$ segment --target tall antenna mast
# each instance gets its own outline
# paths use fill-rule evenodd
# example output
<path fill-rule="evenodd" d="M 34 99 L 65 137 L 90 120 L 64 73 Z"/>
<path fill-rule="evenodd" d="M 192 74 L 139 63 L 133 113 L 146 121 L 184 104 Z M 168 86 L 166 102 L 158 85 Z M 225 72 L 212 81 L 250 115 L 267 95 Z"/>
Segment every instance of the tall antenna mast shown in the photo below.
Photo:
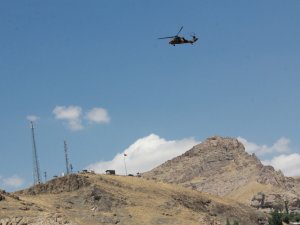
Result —
<path fill-rule="evenodd" d="M 29 122 L 31 123 L 32 136 L 33 154 L 33 172 L 34 184 L 40 184 L 41 182 L 41 178 L 39 164 L 37 153 L 35 138 L 34 130 L 34 126 L 33 121 Z"/>
<path fill-rule="evenodd" d="M 67 149 L 68 151 L 66 139 L 64 142 L 64 147 L 65 157 L 66 171 L 67 176 L 70 172 L 69 169 L 70 164 L 69 166 L 69 163 L 68 154 Z"/>

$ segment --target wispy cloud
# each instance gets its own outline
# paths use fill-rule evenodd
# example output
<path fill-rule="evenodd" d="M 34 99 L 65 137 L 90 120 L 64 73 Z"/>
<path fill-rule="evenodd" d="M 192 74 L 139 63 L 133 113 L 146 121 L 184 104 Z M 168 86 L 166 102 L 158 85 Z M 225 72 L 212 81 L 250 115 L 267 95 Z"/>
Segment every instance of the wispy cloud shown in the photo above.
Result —
<path fill-rule="evenodd" d="M 33 122 L 39 120 L 40 118 L 38 116 L 34 115 L 29 115 L 25 118 L 28 120 Z"/>
<path fill-rule="evenodd" d="M 102 108 L 96 108 L 98 107 L 93 108 L 85 113 L 85 115 L 83 118 L 83 111 L 81 107 L 79 106 L 56 106 L 53 111 L 53 115 L 54 114 L 56 119 L 65 121 L 67 125 L 68 128 L 73 131 L 76 131 L 84 129 L 88 123 L 92 124 L 94 123 L 98 124 L 103 123 L 108 123 L 110 122 L 110 118 L 108 113 L 106 109 Z"/>
<path fill-rule="evenodd" d="M 24 179 L 19 177 L 20 176 L 15 175 L 14 176 L 6 178 L 2 177 L 0 177 L 0 180 L 4 187 L 9 187 L 16 188 L 21 187 L 24 183 Z"/>
<path fill-rule="evenodd" d="M 290 150 L 289 143 L 290 145 L 290 140 L 284 137 L 282 137 L 275 142 L 272 146 L 263 145 L 259 145 L 253 142 L 250 142 L 244 138 L 240 137 L 238 137 L 238 140 L 244 144 L 245 148 L 248 153 L 254 153 L 258 156 L 267 155 L 265 154 L 274 153 L 285 153 L 290 152 Z"/>
<path fill-rule="evenodd" d="M 263 165 L 269 165 L 273 166 L 276 170 L 280 170 L 287 176 L 300 176 L 300 154 L 296 153 L 291 153 L 292 151 L 289 146 L 291 141 L 287 138 L 283 137 L 279 138 L 272 146 L 264 145 L 259 145 L 253 142 L 248 142 L 245 138 L 239 137 L 238 140 L 242 142 L 245 146 L 245 150 L 249 153 L 254 153 L 258 156 L 266 156 L 272 153 L 273 157 L 269 159 L 262 160 Z"/>
<path fill-rule="evenodd" d="M 96 123 L 108 123 L 110 122 L 110 118 L 106 109 L 102 108 L 94 108 L 92 109 L 86 113 L 86 117 L 85 117 L 89 122 Z"/>
<path fill-rule="evenodd" d="M 124 155 L 126 153 L 126 158 L 125 158 L 128 171 L 130 173 L 144 172 L 150 170 L 166 161 L 175 157 L 183 153 L 188 150 L 199 142 L 198 142 L 192 138 L 183 139 L 179 140 L 166 140 L 154 134 L 151 134 L 147 136 L 139 139 L 122 152 L 117 154 L 111 161 L 103 161 L 97 162 L 87 166 L 87 169 L 94 170 L 99 173 L 103 173 L 106 169 L 114 169 L 119 174 L 125 174 Z"/>
<path fill-rule="evenodd" d="M 300 176 L 300 154 L 294 153 L 292 154 L 286 155 L 284 154 L 277 156 L 270 160 L 265 160 L 261 162 L 265 165 L 272 165 L 275 169 L 280 170 L 287 176 Z"/>
<path fill-rule="evenodd" d="M 53 111 L 54 114 L 56 119 L 66 121 L 67 123 L 68 128 L 72 130 L 73 131 L 75 131 L 83 129 L 83 127 L 81 119 L 82 111 L 81 107 L 77 106 L 56 106 Z"/>

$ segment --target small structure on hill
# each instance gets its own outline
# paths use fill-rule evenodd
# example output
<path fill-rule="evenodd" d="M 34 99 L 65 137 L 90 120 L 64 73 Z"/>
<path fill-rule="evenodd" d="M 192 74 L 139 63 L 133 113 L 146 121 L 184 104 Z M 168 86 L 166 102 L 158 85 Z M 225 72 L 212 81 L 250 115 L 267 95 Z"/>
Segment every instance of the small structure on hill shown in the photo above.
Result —
<path fill-rule="evenodd" d="M 107 175 L 115 175 L 115 170 L 107 170 L 105 171 Z"/>

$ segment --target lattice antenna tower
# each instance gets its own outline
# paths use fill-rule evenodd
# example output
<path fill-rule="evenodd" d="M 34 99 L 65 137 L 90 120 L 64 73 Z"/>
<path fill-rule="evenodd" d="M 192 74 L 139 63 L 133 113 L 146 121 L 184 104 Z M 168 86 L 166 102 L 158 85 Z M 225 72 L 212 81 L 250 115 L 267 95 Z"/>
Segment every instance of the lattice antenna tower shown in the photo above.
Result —
<path fill-rule="evenodd" d="M 64 145 L 65 159 L 66 169 L 66 173 L 67 175 L 70 174 L 70 168 L 69 170 L 70 166 L 68 156 L 68 149 L 66 140 L 64 141 Z"/>
<path fill-rule="evenodd" d="M 39 184 L 41 183 L 41 179 L 39 163 L 37 153 L 35 137 L 34 126 L 33 121 L 29 122 L 31 123 L 32 139 L 33 152 L 32 157 L 33 155 L 33 172 L 34 184 Z"/>

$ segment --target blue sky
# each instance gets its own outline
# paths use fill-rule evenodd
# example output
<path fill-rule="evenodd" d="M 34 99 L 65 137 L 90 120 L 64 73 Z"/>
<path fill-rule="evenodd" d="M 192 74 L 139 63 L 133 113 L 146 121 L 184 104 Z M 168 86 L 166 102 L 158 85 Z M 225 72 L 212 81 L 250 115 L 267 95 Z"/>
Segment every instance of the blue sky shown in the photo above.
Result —
<path fill-rule="evenodd" d="M 28 116 L 34 116 L 40 118 L 35 122 L 38 154 L 42 171 L 47 171 L 49 178 L 64 171 L 63 140 L 67 140 L 74 170 L 79 170 L 98 162 L 109 162 L 124 151 L 145 150 L 151 141 L 167 147 L 174 156 L 173 149 L 188 147 L 213 135 L 241 137 L 248 146 L 256 147 L 252 152 L 264 151 L 260 158 L 270 163 L 282 155 L 287 157 L 293 155 L 292 162 L 297 161 L 300 153 L 300 107 L 299 103 L 300 65 L 300 13 L 300 1 L 296 0 L 210 1 L 139 1 L 135 0 L 125 1 L 2 1 L 0 9 L 0 97 L 1 105 L 0 154 L 0 189 L 13 190 L 32 185 L 32 147 Z M 181 34 L 188 38 L 192 31 L 200 38 L 195 45 L 170 46 L 167 41 L 156 38 L 176 34 L 181 26 L 185 26 Z M 284 149 L 278 151 L 278 144 Z"/>

